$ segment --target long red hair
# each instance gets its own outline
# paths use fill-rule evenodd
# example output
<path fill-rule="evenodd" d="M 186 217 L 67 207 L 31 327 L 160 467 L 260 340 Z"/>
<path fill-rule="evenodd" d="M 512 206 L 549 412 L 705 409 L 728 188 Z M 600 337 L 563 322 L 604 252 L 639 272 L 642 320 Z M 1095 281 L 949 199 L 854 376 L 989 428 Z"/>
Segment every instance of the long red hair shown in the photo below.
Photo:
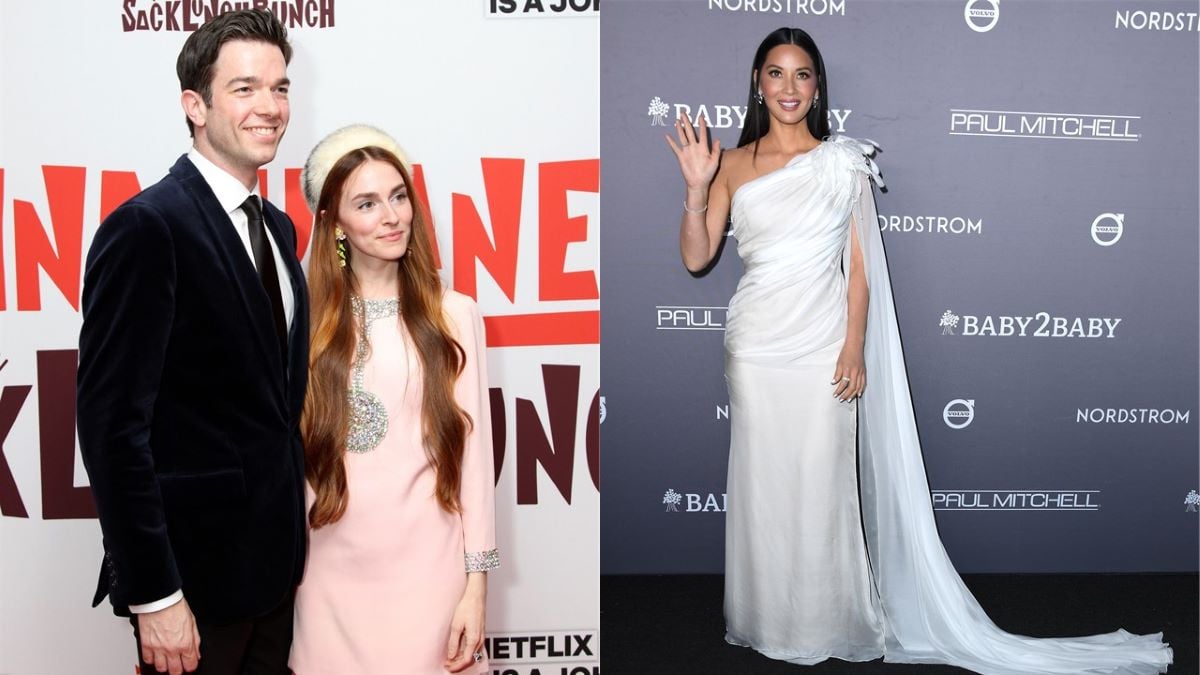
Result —
<path fill-rule="evenodd" d="M 418 201 L 408 172 L 396 156 L 380 147 L 370 146 L 348 152 L 331 167 L 319 197 L 310 253 L 308 281 L 311 309 L 310 375 L 301 426 L 305 449 L 306 477 L 317 496 L 307 516 L 313 529 L 336 522 L 344 514 L 349 498 L 344 458 L 350 415 L 347 394 L 352 363 L 361 323 L 354 318 L 350 299 L 359 287 L 350 264 L 340 266 L 335 237 L 339 206 L 344 187 L 355 170 L 369 161 L 382 161 L 396 168 L 403 178 L 414 207 L 407 252 L 398 262 L 399 323 L 406 329 L 416 349 L 423 374 L 422 429 L 426 455 L 436 474 L 436 500 L 445 511 L 458 512 L 462 459 L 472 420 L 455 402 L 454 385 L 465 365 L 465 351 L 451 335 L 442 307 L 442 284 L 435 267 L 423 207 Z"/>

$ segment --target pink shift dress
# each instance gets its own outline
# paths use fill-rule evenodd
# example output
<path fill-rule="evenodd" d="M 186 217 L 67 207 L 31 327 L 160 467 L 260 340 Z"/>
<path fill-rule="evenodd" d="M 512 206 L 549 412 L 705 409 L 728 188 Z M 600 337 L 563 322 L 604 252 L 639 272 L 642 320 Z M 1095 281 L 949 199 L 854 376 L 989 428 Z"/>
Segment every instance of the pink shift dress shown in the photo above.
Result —
<path fill-rule="evenodd" d="M 368 327 L 370 350 L 363 372 L 363 387 L 381 400 L 388 417 L 387 431 L 375 449 L 360 453 L 346 452 L 349 498 L 346 514 L 336 523 L 310 531 L 306 572 L 296 595 L 294 640 L 289 664 L 297 675 L 341 673 L 439 675 L 447 672 L 443 666 L 453 612 L 465 589 L 467 569 L 486 571 L 498 565 L 494 527 L 494 477 L 484 334 L 481 316 L 473 299 L 449 290 L 442 301 L 450 329 L 466 353 L 466 365 L 454 388 L 457 403 L 472 418 L 463 461 L 460 496 L 462 513 L 446 513 L 435 499 L 435 473 L 422 446 L 422 386 L 420 363 L 406 330 L 395 314 L 374 319 Z M 488 673 L 487 656 L 464 673 Z M 308 489 L 309 506 L 314 494 Z"/>

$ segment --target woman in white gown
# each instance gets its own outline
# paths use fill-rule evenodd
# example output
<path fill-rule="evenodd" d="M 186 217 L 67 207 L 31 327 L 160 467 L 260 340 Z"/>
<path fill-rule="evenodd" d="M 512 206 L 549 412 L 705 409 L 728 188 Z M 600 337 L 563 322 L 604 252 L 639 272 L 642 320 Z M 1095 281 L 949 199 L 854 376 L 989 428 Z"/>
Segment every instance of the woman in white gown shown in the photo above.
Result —
<path fill-rule="evenodd" d="M 710 144 L 705 120 L 678 119 L 671 144 L 687 187 L 680 230 L 681 255 L 689 270 L 703 270 L 714 260 L 729 216 L 745 271 L 729 304 L 725 342 L 731 423 L 726 544 L 725 615 L 728 641 L 798 665 L 830 659 L 950 664 L 988 674 L 1161 673 L 1173 655 L 1159 634 L 1139 636 L 1123 631 L 1081 638 L 1039 639 L 1004 633 L 990 621 L 955 571 L 937 535 L 912 408 L 870 180 L 883 184 L 872 160 L 874 145 L 828 134 L 825 70 L 818 49 L 805 31 L 784 27 L 769 34 L 755 53 L 746 122 L 738 148 L 721 153 L 719 140 Z"/>

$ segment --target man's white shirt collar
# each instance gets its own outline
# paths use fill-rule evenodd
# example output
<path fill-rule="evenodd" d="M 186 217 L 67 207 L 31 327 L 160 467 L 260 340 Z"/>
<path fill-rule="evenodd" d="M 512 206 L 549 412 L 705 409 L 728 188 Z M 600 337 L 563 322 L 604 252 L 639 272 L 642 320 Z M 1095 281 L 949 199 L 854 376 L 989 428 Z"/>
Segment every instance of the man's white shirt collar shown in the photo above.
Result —
<path fill-rule="evenodd" d="M 257 182 L 253 191 L 249 190 L 236 178 L 204 156 L 193 145 L 187 156 L 212 190 L 224 211 L 231 214 L 240 208 L 250 194 L 258 195 Z"/>

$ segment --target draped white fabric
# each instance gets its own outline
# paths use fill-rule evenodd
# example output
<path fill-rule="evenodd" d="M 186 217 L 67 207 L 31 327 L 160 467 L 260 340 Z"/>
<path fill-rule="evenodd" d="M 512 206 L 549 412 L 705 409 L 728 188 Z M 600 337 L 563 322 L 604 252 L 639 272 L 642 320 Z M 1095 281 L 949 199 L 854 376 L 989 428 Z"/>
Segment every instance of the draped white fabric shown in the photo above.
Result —
<path fill-rule="evenodd" d="M 726 326 L 726 376 L 730 399 L 731 440 L 727 486 L 725 612 L 727 640 L 794 663 L 810 664 L 832 657 L 856 661 L 875 660 L 883 654 L 882 616 L 873 590 L 859 513 L 855 454 L 856 404 L 836 401 L 830 381 L 846 334 L 846 279 L 841 266 L 855 184 L 854 172 L 829 163 L 836 157 L 823 145 L 782 168 L 743 185 L 733 197 L 733 229 L 745 270 L 729 309 Z"/>
<path fill-rule="evenodd" d="M 886 661 L 918 663 L 948 663 L 990 675 L 1008 675 L 1101 673 L 1144 674 L 1165 672 L 1173 652 L 1161 641 L 1161 633 L 1139 636 L 1121 630 L 1107 634 L 1075 638 L 1038 639 L 1006 633 L 994 625 L 961 580 L 944 549 L 936 529 L 900 340 L 887 264 L 870 183 L 880 177 L 869 157 L 875 153 L 873 145 L 862 144 L 856 167 L 860 177 L 853 217 L 862 247 L 870 292 L 865 359 L 869 382 L 860 404 L 860 439 L 861 498 L 866 536 L 876 583 L 886 618 Z M 836 139 L 845 146 L 854 143 L 848 139 Z"/>
<path fill-rule="evenodd" d="M 859 460 L 862 520 L 882 622 L 885 661 L 951 664 L 989 675 L 1108 673 L 1139 675 L 1164 672 L 1173 655 L 1158 634 L 1139 636 L 1123 631 L 1078 638 L 1033 638 L 1006 633 L 993 624 L 958 576 L 937 534 L 913 411 L 885 256 L 870 181 L 882 183 L 873 161 L 874 145 L 838 136 L 781 168 L 742 187 L 755 194 L 734 194 L 734 232 L 748 269 L 729 308 L 726 347 L 730 361 L 777 362 L 809 357 L 837 342 L 844 331 L 845 283 L 825 280 L 830 265 L 840 263 L 848 247 L 850 222 L 859 236 L 870 291 L 865 356 L 869 383 L 859 405 Z M 750 213 L 751 203 L 788 193 L 802 193 L 805 199 L 782 198 L 776 216 L 795 230 L 747 227 L 748 222 L 761 222 L 761 214 Z M 755 269 L 776 257 L 796 256 L 799 263 L 786 265 L 788 278 L 774 276 L 784 272 Z M 816 280 L 814 287 L 802 294 L 768 292 Z M 811 653 L 800 634 L 794 647 L 775 657 L 788 658 L 788 653 Z M 817 297 L 834 293 L 841 306 L 840 316 Z M 828 503 L 835 514 L 847 502 L 847 496 L 830 495 Z M 738 518 L 736 501 L 731 493 L 729 519 Z M 738 447 L 731 447 L 730 491 L 734 493 L 733 454 Z M 805 577 L 792 577 L 791 584 L 810 583 Z"/>

